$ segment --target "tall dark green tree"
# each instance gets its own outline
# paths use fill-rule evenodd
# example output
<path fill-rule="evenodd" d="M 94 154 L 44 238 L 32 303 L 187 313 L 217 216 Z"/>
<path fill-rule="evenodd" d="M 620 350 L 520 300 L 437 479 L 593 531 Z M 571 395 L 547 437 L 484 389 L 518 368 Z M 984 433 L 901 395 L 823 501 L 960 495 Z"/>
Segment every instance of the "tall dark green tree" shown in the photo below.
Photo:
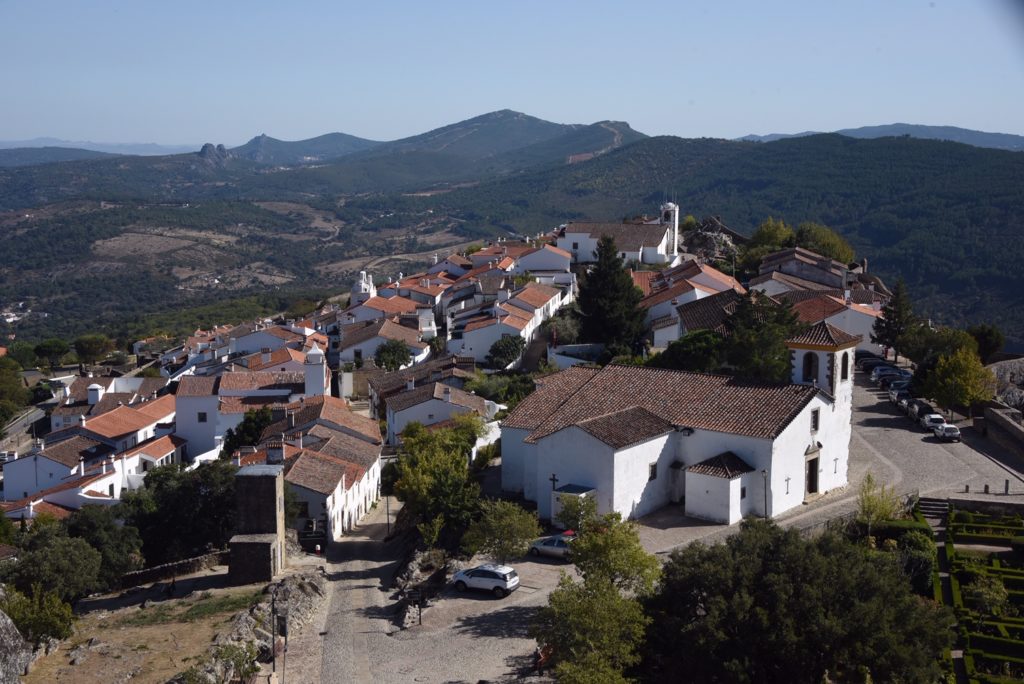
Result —
<path fill-rule="evenodd" d="M 871 336 L 871 342 L 894 349 L 897 359 L 903 346 L 904 336 L 913 326 L 916 320 L 909 294 L 904 280 L 900 278 L 895 284 L 892 297 L 882 310 L 882 316 L 876 320 Z"/>
<path fill-rule="evenodd" d="M 780 304 L 757 293 L 748 293 L 739 302 L 734 313 L 727 321 L 729 335 L 725 344 L 725 358 L 738 377 L 751 380 L 778 383 L 789 382 L 791 373 L 789 349 L 784 342 L 803 328 L 789 303 Z"/>
<path fill-rule="evenodd" d="M 793 530 L 783 530 L 768 521 L 752 520 L 743 523 L 739 534 L 718 545 L 693 544 L 673 553 L 665 567 L 660 589 L 644 604 L 651 620 L 644 649 L 643 680 L 653 682 L 679 681 L 681 672 L 689 682 L 785 682 L 795 684 L 819 684 L 823 682 L 929 682 L 941 680 L 940 655 L 950 641 L 952 616 L 944 607 L 914 594 L 896 554 L 874 551 L 831 533 L 809 541 Z"/>
<path fill-rule="evenodd" d="M 82 362 L 86 364 L 94 364 L 103 358 L 114 349 L 114 342 L 104 334 L 86 334 L 75 339 L 73 345 L 76 352 Z"/>
<path fill-rule="evenodd" d="M 596 263 L 581 281 L 578 301 L 581 314 L 581 336 L 588 342 L 603 343 L 612 355 L 633 353 L 637 350 L 644 331 L 644 313 L 638 306 L 643 294 L 633 283 L 618 252 L 613 238 L 606 235 L 599 240 Z"/>
<path fill-rule="evenodd" d="M 997 352 L 1001 351 L 1005 342 L 1005 338 L 1002 332 L 997 326 L 990 324 L 980 324 L 966 328 L 967 332 L 976 340 L 978 347 L 978 356 L 983 364 L 989 363 L 992 356 Z"/>

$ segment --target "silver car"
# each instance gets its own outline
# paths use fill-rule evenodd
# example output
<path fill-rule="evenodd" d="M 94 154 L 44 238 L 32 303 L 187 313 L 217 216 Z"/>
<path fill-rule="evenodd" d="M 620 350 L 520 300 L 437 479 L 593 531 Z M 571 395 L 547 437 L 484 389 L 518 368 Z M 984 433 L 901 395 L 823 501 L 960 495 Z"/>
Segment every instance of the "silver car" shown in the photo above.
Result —
<path fill-rule="evenodd" d="M 933 427 L 933 432 L 936 437 L 942 441 L 961 441 L 961 434 L 959 428 L 953 425 L 948 424 L 944 424 Z"/>
<path fill-rule="evenodd" d="M 542 555 L 565 559 L 569 554 L 571 542 L 576 538 L 572 536 L 560 535 L 539 539 L 532 544 L 529 550 L 530 555 L 537 556 Z"/>

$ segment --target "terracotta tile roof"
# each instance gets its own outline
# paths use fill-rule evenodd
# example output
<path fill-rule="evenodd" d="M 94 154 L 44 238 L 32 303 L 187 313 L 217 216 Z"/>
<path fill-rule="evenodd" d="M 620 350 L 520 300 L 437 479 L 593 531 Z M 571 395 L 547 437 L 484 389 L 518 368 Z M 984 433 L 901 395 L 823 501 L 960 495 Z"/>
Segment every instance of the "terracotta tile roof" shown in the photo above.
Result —
<path fill-rule="evenodd" d="M 652 330 L 659 330 L 665 328 L 676 326 L 679 322 L 679 318 L 674 315 L 670 314 L 653 320 L 650 325 Z"/>
<path fill-rule="evenodd" d="M 800 322 L 811 324 L 824 320 L 845 310 L 845 304 L 825 295 L 817 297 L 804 299 L 791 305 Z"/>
<path fill-rule="evenodd" d="M 505 258 L 496 263 L 488 263 L 478 267 L 473 268 L 465 273 L 456 280 L 456 283 L 462 282 L 482 276 L 490 271 L 496 270 L 505 271 L 516 263 L 510 258 Z"/>
<path fill-rule="evenodd" d="M 526 284 L 519 292 L 514 295 L 513 299 L 521 301 L 535 309 L 543 307 L 554 298 L 560 295 L 560 291 L 556 288 L 533 282 Z"/>
<path fill-rule="evenodd" d="M 802 247 L 794 247 L 785 249 L 766 255 L 762 260 L 760 268 L 761 272 L 773 267 L 777 264 L 793 260 L 816 266 L 820 264 L 835 274 L 847 271 L 847 265 L 843 263 L 829 258 Z"/>
<path fill-rule="evenodd" d="M 691 473 L 726 479 L 733 479 L 746 473 L 753 472 L 754 468 L 749 465 L 741 458 L 732 452 L 728 451 L 688 467 L 687 471 Z"/>
<path fill-rule="evenodd" d="M 51 460 L 71 468 L 78 466 L 81 457 L 87 461 L 107 455 L 113 452 L 111 447 L 87 436 L 77 435 L 67 439 L 47 446 L 42 450 L 42 455 Z M 26 458 L 31 454 L 25 454 L 20 458 Z"/>
<path fill-rule="evenodd" d="M 697 290 L 710 294 L 717 294 L 717 291 L 703 284 L 684 279 L 673 284 L 662 290 L 654 291 L 639 302 L 639 306 L 643 308 L 650 308 L 658 304 L 669 301 L 686 293 Z"/>
<path fill-rule="evenodd" d="M 673 431 L 672 424 L 642 408 L 634 406 L 601 416 L 580 421 L 577 426 L 616 450 L 646 441 L 654 437 Z"/>
<path fill-rule="evenodd" d="M 451 377 L 456 377 L 468 379 L 474 377 L 475 363 L 473 357 L 457 357 L 450 354 L 442 356 L 403 370 L 380 374 L 369 379 L 368 384 L 380 396 L 405 387 L 410 379 L 417 383 L 432 378 L 436 380 Z"/>
<path fill-rule="evenodd" d="M 218 403 L 218 412 L 225 415 L 238 414 L 243 414 L 249 411 L 258 409 L 280 403 L 282 398 L 279 394 L 275 396 L 256 396 L 240 397 L 234 396 L 220 397 Z"/>
<path fill-rule="evenodd" d="M 468 320 L 463 328 L 464 332 L 469 332 L 494 325 L 495 325 L 500 321 L 496 317 L 488 315 L 482 315 Z"/>
<path fill-rule="evenodd" d="M 381 444 L 381 438 L 379 422 L 370 418 L 352 412 L 344 400 L 333 397 L 317 396 L 289 404 L 284 408 L 294 413 L 294 428 L 289 428 L 288 418 L 277 421 L 266 428 L 261 437 L 261 442 L 281 434 L 289 434 L 309 428 L 313 423 L 322 422 L 335 425 L 373 444 Z"/>
<path fill-rule="evenodd" d="M 433 382 L 410 390 L 392 395 L 386 399 L 387 406 L 392 410 L 398 412 L 433 399 L 444 401 L 446 390 L 450 391 L 451 403 L 474 411 L 481 415 L 486 415 L 486 401 L 481 397 L 447 385 L 439 382 Z"/>
<path fill-rule="evenodd" d="M 134 393 L 106 392 L 95 405 L 89 405 L 87 401 L 81 401 L 70 404 L 65 403 L 54 408 L 51 413 L 58 416 L 67 417 L 81 416 L 92 417 L 98 416 L 122 405 L 130 405 L 136 396 Z"/>
<path fill-rule="evenodd" d="M 47 501 L 39 501 L 34 507 L 35 514 L 44 513 L 48 514 L 59 520 L 63 520 L 68 518 L 74 513 L 74 509 Z"/>
<path fill-rule="evenodd" d="M 302 372 L 292 371 L 268 371 L 246 372 L 225 372 L 220 377 L 219 392 L 234 391 L 276 390 L 301 393 L 305 390 L 305 377 Z"/>
<path fill-rule="evenodd" d="M 536 380 L 536 390 L 516 406 L 501 422 L 502 427 L 531 430 L 535 429 L 552 414 L 581 387 L 592 379 L 599 369 L 590 367 L 574 366 L 560 372 Z"/>
<path fill-rule="evenodd" d="M 238 362 L 247 368 L 251 371 L 259 371 L 293 362 L 301 364 L 305 362 L 306 356 L 304 352 L 287 347 L 282 347 L 270 352 L 268 360 L 264 361 L 262 352 L 255 353 L 245 357 Z"/>
<path fill-rule="evenodd" d="M 551 244 L 546 244 L 541 247 L 542 251 L 543 250 L 549 251 L 559 255 L 566 258 L 571 259 L 572 257 L 571 253 L 568 251 Z"/>
<path fill-rule="evenodd" d="M 861 335 L 852 335 L 826 322 L 822 321 L 811 327 L 802 333 L 787 340 L 787 344 L 799 346 L 803 345 L 837 347 L 841 348 L 856 345 L 864 339 Z"/>
<path fill-rule="evenodd" d="M 188 397 L 205 396 L 211 396 L 217 394 L 220 376 L 201 376 L 187 375 L 180 379 L 176 395 Z"/>
<path fill-rule="evenodd" d="M 823 285 L 819 283 L 794 276 L 777 271 L 773 271 L 754 277 L 748 283 L 752 286 L 764 283 L 773 280 L 798 290 L 808 290 L 817 291 L 822 289 Z"/>
<path fill-rule="evenodd" d="M 131 408 L 141 415 L 151 418 L 157 421 L 161 421 L 175 413 L 175 405 L 176 403 L 174 395 L 165 395 L 157 399 L 134 405 Z"/>
<path fill-rule="evenodd" d="M 657 274 L 657 272 L 651 271 L 638 271 L 630 270 L 630 275 L 635 286 L 641 290 L 645 296 L 651 294 L 652 288 L 652 280 Z"/>
<path fill-rule="evenodd" d="M 131 407 L 121 406 L 111 411 L 87 421 L 85 429 L 90 432 L 111 439 L 132 433 L 159 422 L 156 418 L 139 412 Z"/>
<path fill-rule="evenodd" d="M 306 449 L 323 453 L 357 464 L 366 469 L 370 468 L 379 460 L 382 447 L 380 443 L 371 443 L 327 425 L 316 425 L 303 435 L 303 444 Z"/>
<path fill-rule="evenodd" d="M 366 470 L 356 464 L 347 462 L 329 455 L 303 449 L 291 465 L 285 477 L 286 482 L 326 495 L 333 493 L 341 481 L 345 479 L 345 489 L 349 488 L 363 476 Z"/>
<path fill-rule="evenodd" d="M 304 340 L 305 336 L 281 326 L 271 326 L 262 331 L 260 331 L 283 340 L 286 342 L 296 342 Z"/>
<path fill-rule="evenodd" d="M 565 233 L 581 233 L 586 234 L 593 238 L 599 238 L 605 235 L 611 236 L 615 241 L 616 247 L 619 252 L 637 252 L 643 247 L 655 247 L 661 243 L 671 226 L 660 224 L 635 224 L 588 222 L 571 222 L 565 228 Z"/>
<path fill-rule="evenodd" d="M 815 387 L 802 385 L 775 385 L 742 381 L 734 377 L 630 366 L 608 365 L 572 392 L 573 383 L 569 383 L 565 391 L 537 400 L 533 394 L 523 400 L 510 417 L 520 412 L 546 416 L 527 438 L 527 442 L 534 442 L 567 426 L 632 407 L 639 407 L 674 425 L 760 438 L 775 438 L 820 391 Z M 534 409 L 534 403 L 541 403 L 544 408 Z"/>
<path fill-rule="evenodd" d="M 60 416 L 97 416 L 110 410 L 121 404 L 130 405 L 146 400 L 166 386 L 167 380 L 163 378 L 149 378 L 79 377 L 74 380 L 68 389 L 67 399 L 52 410 L 52 414 Z M 103 396 L 96 405 L 88 405 L 88 387 L 94 384 L 99 385 L 104 388 Z M 125 391 L 110 391 L 113 388 Z"/>
<path fill-rule="evenodd" d="M 508 256 L 511 257 L 518 257 L 530 252 L 536 251 L 536 247 L 520 243 L 504 243 L 494 244 L 478 251 L 471 255 L 471 258 L 488 257 L 496 258 Z"/>
<path fill-rule="evenodd" d="M 145 454 L 159 459 L 170 454 L 187 443 L 187 441 L 174 435 L 165 435 L 158 438 L 152 439 L 124 452 L 121 457 L 126 458 L 139 454 Z"/>
<path fill-rule="evenodd" d="M 420 305 L 413 301 L 404 297 L 398 296 L 387 298 L 376 296 L 369 299 L 360 306 L 381 311 L 388 314 L 393 314 L 410 313 L 415 312 Z"/>
<path fill-rule="evenodd" d="M 727 319 L 733 314 L 742 296 L 734 290 L 727 290 L 723 292 L 680 305 L 676 308 L 676 312 L 682 325 L 686 332 L 707 329 L 715 329 L 724 324 Z"/>
<path fill-rule="evenodd" d="M 390 319 L 385 318 L 376 320 L 364 325 L 358 323 L 345 327 L 339 349 L 343 350 L 378 337 L 388 340 L 395 340 L 403 342 L 409 347 L 420 350 L 426 349 L 429 345 L 420 339 L 420 334 L 417 330 L 402 326 Z"/>

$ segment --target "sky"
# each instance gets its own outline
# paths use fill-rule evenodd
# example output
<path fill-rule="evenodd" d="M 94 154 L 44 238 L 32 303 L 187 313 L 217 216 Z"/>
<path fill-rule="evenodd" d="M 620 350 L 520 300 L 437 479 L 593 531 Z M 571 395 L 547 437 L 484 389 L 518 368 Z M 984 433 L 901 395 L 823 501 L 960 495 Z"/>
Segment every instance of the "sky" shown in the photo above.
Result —
<path fill-rule="evenodd" d="M 297 2 L 160 0 L 110 1 L 0 0 L 0 141 L 47 137 L 104 142 L 237 145 L 260 133 L 291 141 L 336 131 L 378 140 L 397 139 L 498 109 L 511 109 L 560 123 L 624 120 L 644 134 L 734 138 L 751 133 L 820 131 L 897 122 L 954 126 L 1024 135 L 1024 0 L 743 0 L 606 2 L 602 0 L 428 1 Z"/>

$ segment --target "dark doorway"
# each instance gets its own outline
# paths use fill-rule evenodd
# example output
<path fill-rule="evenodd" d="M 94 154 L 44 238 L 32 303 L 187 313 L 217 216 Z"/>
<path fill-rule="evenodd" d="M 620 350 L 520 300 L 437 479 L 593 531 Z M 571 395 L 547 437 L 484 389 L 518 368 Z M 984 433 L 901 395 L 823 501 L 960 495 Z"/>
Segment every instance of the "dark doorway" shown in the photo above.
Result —
<path fill-rule="evenodd" d="M 806 493 L 810 495 L 818 493 L 818 489 L 819 481 L 818 477 L 819 473 L 819 458 L 816 457 L 806 462 Z"/>

